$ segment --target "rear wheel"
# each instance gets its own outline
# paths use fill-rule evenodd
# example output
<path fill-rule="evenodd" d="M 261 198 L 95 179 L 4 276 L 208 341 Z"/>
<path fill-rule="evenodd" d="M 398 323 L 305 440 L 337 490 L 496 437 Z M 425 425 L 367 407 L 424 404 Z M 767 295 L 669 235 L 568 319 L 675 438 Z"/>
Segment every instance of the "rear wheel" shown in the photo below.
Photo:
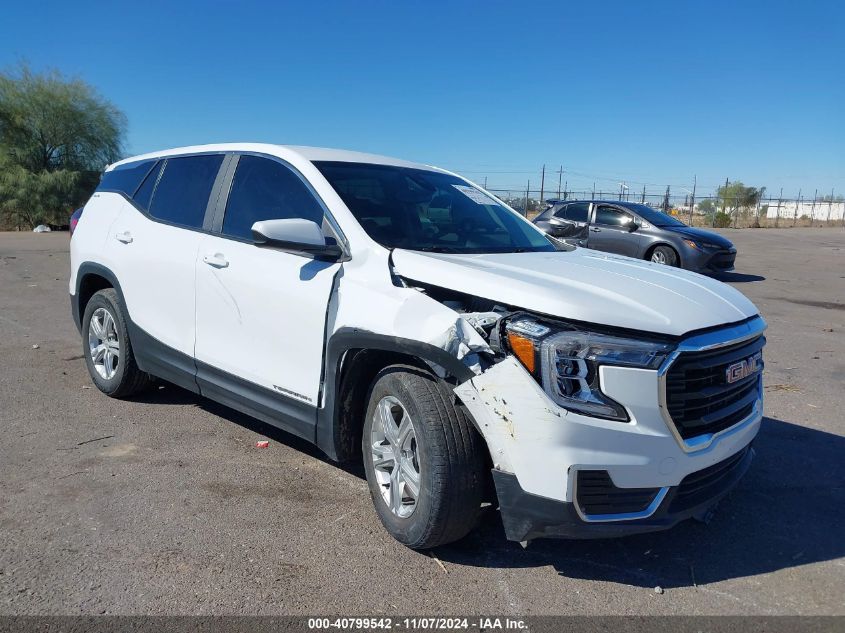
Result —
<path fill-rule="evenodd" d="M 90 376 L 99 390 L 108 395 L 117 398 L 130 396 L 144 389 L 150 382 L 150 376 L 139 369 L 136 364 L 126 324 L 126 320 L 114 289 L 108 288 L 97 292 L 91 298 L 86 307 L 83 319 L 83 353 Z"/>
<path fill-rule="evenodd" d="M 652 251 L 650 261 L 652 262 L 670 266 L 678 266 L 679 260 L 677 253 L 671 247 L 665 246 L 658 246 Z"/>
<path fill-rule="evenodd" d="M 474 527 L 479 513 L 483 490 L 483 442 L 471 423 L 453 403 L 453 397 L 436 378 L 414 367 L 393 366 L 381 371 L 371 388 L 364 426 L 362 444 L 366 475 L 374 505 L 383 525 L 394 538 L 414 549 L 430 548 L 462 538 Z"/>

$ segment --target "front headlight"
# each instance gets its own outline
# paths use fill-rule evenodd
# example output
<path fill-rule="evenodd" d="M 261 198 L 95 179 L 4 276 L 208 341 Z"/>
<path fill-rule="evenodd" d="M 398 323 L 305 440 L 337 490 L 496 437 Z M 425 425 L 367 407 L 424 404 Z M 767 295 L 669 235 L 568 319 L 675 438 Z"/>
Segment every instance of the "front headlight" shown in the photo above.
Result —
<path fill-rule="evenodd" d="M 712 250 L 719 249 L 722 248 L 718 245 L 706 242 L 698 241 L 689 239 L 685 239 L 682 241 L 689 246 L 698 250 Z"/>
<path fill-rule="evenodd" d="M 669 344 L 621 337 L 589 331 L 572 326 L 551 326 L 526 316 L 519 316 L 506 324 L 508 342 L 512 352 L 541 384 L 546 392 L 558 405 L 575 412 L 612 420 L 629 421 L 625 408 L 602 392 L 598 369 L 602 365 L 658 369 L 674 347 Z"/>

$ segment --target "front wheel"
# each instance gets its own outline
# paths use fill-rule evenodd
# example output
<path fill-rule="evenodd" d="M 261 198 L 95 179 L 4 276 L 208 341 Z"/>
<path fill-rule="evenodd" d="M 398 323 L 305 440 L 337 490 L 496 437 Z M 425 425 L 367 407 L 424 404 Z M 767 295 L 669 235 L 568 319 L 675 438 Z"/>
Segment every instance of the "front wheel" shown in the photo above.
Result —
<path fill-rule="evenodd" d="M 362 446 L 366 476 L 375 508 L 383 525 L 394 538 L 413 549 L 427 549 L 460 539 L 472 530 L 479 514 L 483 491 L 483 442 L 469 420 L 453 403 L 453 397 L 435 377 L 414 367 L 392 366 L 381 371 L 371 388 L 363 431 Z"/>
<path fill-rule="evenodd" d="M 671 247 L 665 246 L 657 246 L 652 252 L 650 260 L 651 262 L 671 266 L 678 266 L 678 255 Z"/>

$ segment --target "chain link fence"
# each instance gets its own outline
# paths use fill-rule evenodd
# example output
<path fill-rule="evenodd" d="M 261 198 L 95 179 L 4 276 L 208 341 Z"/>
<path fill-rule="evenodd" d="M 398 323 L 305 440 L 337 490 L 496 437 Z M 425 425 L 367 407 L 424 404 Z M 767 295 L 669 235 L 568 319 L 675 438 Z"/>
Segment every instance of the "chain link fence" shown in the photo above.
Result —
<path fill-rule="evenodd" d="M 616 192 L 598 190 L 561 192 L 559 198 L 557 192 L 523 189 L 503 189 L 491 187 L 489 191 L 527 217 L 532 218 L 546 208 L 551 201 L 562 200 L 592 200 L 621 201 L 641 203 L 666 212 L 691 226 L 717 228 L 765 228 L 845 226 L 845 201 L 830 198 L 818 200 L 794 199 L 774 197 L 764 197 L 751 206 L 744 206 L 740 200 L 724 199 L 717 196 L 696 196 L 694 200 L 690 194 L 682 196 L 650 193 Z"/>

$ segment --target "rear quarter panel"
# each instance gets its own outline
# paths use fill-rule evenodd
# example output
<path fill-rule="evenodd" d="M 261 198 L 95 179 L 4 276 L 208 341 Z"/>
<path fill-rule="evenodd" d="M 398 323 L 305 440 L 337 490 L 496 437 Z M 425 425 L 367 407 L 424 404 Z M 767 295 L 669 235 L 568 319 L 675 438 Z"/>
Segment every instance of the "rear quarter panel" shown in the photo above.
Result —
<path fill-rule="evenodd" d="M 85 206 L 84 211 L 70 241 L 70 268 L 69 291 L 71 295 L 75 295 L 77 284 L 77 273 L 80 265 L 85 261 L 99 263 L 107 266 L 104 255 L 106 240 L 115 221 L 119 216 L 125 202 L 121 196 L 111 193 L 95 193 Z"/>

